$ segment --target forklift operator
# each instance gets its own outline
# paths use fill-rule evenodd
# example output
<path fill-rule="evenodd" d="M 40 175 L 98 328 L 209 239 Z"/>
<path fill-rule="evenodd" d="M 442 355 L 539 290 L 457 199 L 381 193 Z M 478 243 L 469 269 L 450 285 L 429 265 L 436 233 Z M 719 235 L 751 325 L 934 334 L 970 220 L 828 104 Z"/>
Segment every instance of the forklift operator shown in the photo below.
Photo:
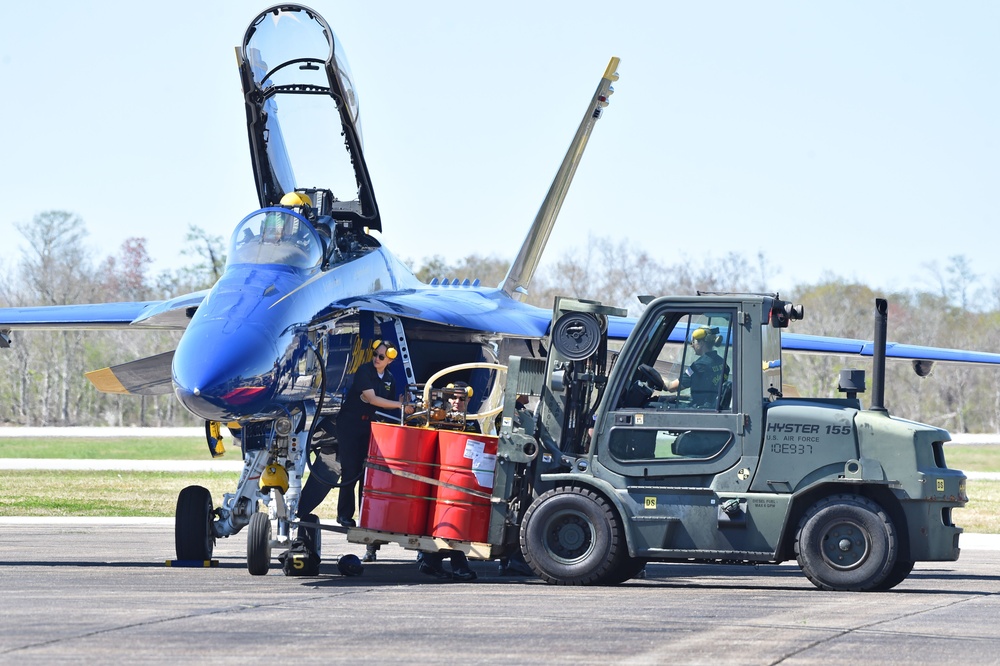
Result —
<path fill-rule="evenodd" d="M 692 332 L 690 339 L 693 351 L 698 357 L 693 363 L 682 371 L 681 375 L 666 386 L 666 391 L 678 391 L 690 388 L 693 407 L 716 408 L 720 393 L 720 383 L 728 379 L 730 369 L 714 347 L 723 340 L 718 327 L 701 326 Z"/>

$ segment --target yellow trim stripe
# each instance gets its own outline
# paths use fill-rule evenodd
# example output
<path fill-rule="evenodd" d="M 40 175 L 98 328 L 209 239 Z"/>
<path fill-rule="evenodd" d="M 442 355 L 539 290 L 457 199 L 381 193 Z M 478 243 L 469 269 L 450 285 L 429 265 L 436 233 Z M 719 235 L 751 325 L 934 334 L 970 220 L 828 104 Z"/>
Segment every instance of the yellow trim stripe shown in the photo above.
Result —
<path fill-rule="evenodd" d="M 85 373 L 85 375 L 98 390 L 105 393 L 120 394 L 130 394 L 129 390 L 123 385 L 115 375 L 111 367 Z"/>

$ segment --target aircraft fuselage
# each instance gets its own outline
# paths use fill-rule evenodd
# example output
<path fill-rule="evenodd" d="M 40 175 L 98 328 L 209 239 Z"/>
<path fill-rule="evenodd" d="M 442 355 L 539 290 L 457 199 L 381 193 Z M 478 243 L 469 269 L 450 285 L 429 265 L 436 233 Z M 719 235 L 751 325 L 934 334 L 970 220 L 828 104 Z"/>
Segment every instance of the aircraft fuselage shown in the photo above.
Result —
<path fill-rule="evenodd" d="M 367 294 L 394 288 L 396 280 L 391 268 L 396 261 L 384 248 L 376 248 L 323 271 L 282 265 L 235 264 L 228 268 L 195 313 L 179 343 L 173 360 L 172 371 L 175 395 L 187 409 L 203 419 L 221 421 L 269 418 L 284 414 L 286 404 L 316 397 L 318 388 L 319 344 L 315 326 L 332 304 L 356 294 Z"/>

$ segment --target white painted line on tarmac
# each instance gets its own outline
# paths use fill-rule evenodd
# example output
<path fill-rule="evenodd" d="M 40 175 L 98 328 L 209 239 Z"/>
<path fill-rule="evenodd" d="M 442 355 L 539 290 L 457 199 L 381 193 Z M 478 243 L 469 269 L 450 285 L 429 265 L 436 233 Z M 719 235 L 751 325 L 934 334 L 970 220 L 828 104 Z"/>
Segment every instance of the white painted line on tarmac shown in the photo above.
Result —
<path fill-rule="evenodd" d="M 0 517 L 0 525 L 70 525 L 74 526 L 93 525 L 173 525 L 176 520 L 172 517 L 93 517 L 59 516 L 38 517 L 26 516 L 13 516 L 11 517 Z"/>
<path fill-rule="evenodd" d="M 986 534 L 964 533 L 959 536 L 959 545 L 962 550 L 1000 550 L 1000 535 L 996 534 Z"/>

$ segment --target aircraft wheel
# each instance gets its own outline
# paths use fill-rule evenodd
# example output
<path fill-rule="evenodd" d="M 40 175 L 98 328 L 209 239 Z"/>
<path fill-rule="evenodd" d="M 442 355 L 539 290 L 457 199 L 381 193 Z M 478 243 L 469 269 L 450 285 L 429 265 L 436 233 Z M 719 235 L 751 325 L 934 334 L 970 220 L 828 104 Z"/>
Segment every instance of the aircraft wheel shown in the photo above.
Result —
<path fill-rule="evenodd" d="M 175 551 L 178 560 L 207 560 L 211 559 L 215 543 L 215 538 L 212 526 L 214 519 L 214 509 L 210 490 L 200 486 L 188 486 L 181 491 L 178 497 L 175 513 Z"/>
<path fill-rule="evenodd" d="M 837 495 L 820 500 L 807 511 L 799 525 L 795 548 L 801 569 L 813 584 L 822 589 L 842 591 L 864 591 L 881 589 L 881 585 L 891 582 L 890 575 L 900 576 L 905 565 L 897 569 L 897 540 L 894 525 L 886 513 L 877 503 L 864 497 L 851 495 Z"/>
<path fill-rule="evenodd" d="M 592 491 L 577 486 L 552 489 L 541 496 L 527 510 L 521 528 L 520 537 L 522 550 L 527 563 L 548 583 L 574 585 L 604 584 L 614 582 L 612 575 L 621 558 L 621 552 L 626 548 L 622 530 L 614 510 L 605 499 Z"/>
<path fill-rule="evenodd" d="M 271 522 L 267 513 L 256 512 L 252 515 L 249 525 L 247 540 L 247 567 L 250 575 L 266 575 L 269 569 L 271 554 Z"/>

